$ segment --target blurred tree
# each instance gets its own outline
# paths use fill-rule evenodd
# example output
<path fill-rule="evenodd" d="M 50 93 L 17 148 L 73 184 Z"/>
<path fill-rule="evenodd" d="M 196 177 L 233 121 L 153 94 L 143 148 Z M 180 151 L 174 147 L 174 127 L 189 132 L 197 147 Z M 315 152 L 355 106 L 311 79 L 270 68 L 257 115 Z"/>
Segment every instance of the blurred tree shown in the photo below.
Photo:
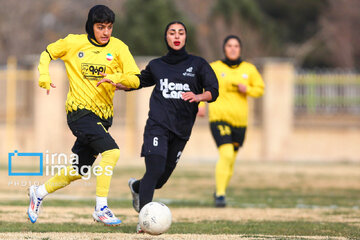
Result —
<path fill-rule="evenodd" d="M 213 26 L 214 30 L 211 38 L 213 47 L 217 48 L 217 57 L 222 57 L 222 49 L 221 47 L 222 41 L 226 35 L 231 34 L 239 35 L 242 39 L 244 45 L 243 56 L 252 58 L 267 55 L 279 55 L 280 51 L 278 36 L 276 33 L 276 27 L 266 14 L 262 10 L 257 2 L 252 0 L 217 0 L 217 2 L 213 7 L 209 20 L 209 24 Z"/>
<path fill-rule="evenodd" d="M 180 20 L 186 24 L 188 32 L 187 49 L 191 51 L 195 49 L 194 32 L 193 28 L 180 14 L 176 9 L 172 1 L 156 0 L 149 1 L 147 0 L 127 0 L 124 6 L 125 8 L 125 14 L 122 16 L 117 16 L 117 22 L 120 26 L 119 30 L 115 29 L 114 35 L 119 38 L 127 44 L 131 50 L 132 54 L 137 55 L 150 55 L 155 56 L 162 55 L 167 52 L 167 49 L 164 40 L 164 30 L 166 25 L 170 22 L 176 20 Z"/>
<path fill-rule="evenodd" d="M 323 54 L 323 58 L 328 60 L 331 64 L 328 66 L 360 70 L 360 33 L 359 29 L 360 21 L 360 1 L 356 0 L 329 0 L 329 5 L 321 16 L 319 21 L 321 28 L 318 33 L 319 37 L 319 43 L 324 45 L 328 49 L 327 54 Z"/>
<path fill-rule="evenodd" d="M 256 0 L 262 12 L 267 15 L 267 19 L 276 24 L 276 32 L 273 34 L 277 34 L 282 42 L 292 42 L 299 43 L 304 41 L 313 36 L 319 29 L 318 19 L 327 5 L 328 0 L 290 0 L 292 1 L 284 0 L 274 0 L 270 1 L 266 0 Z"/>

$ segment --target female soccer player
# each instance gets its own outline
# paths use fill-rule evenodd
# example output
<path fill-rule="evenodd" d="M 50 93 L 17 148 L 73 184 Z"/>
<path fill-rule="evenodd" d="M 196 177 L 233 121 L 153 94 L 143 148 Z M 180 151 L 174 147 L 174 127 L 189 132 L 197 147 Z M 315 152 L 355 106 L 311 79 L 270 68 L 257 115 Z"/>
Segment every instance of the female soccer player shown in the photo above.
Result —
<path fill-rule="evenodd" d="M 77 139 L 72 149 L 78 156 L 78 160 L 66 168 L 39 187 L 31 186 L 29 190 L 30 203 L 27 214 L 32 223 L 36 223 L 42 201 L 46 195 L 66 186 L 72 182 L 80 178 L 89 171 L 99 153 L 103 156 L 98 166 L 96 189 L 96 206 L 93 215 L 94 219 L 107 225 L 117 225 L 121 223 L 107 206 L 107 198 L 113 169 L 117 163 L 120 153 L 118 146 L 108 131 L 112 124 L 113 114 L 113 98 L 116 87 L 109 85 L 104 85 L 97 87 L 97 82 L 103 78 L 101 72 L 108 73 L 107 77 L 126 86 L 135 88 L 139 86 L 139 80 L 137 76 L 140 72 L 127 46 L 120 40 L 111 36 L 115 19 L 115 13 L 104 5 L 97 5 L 90 9 L 86 25 L 87 34 L 75 35 L 71 34 L 47 46 L 46 50 L 41 55 L 38 69 L 40 73 L 39 86 L 46 89 L 49 95 L 50 87 L 55 88 L 50 78 L 48 69 L 50 61 L 60 58 L 64 61 L 70 86 L 66 102 L 67 122 L 70 129 Z"/>
<path fill-rule="evenodd" d="M 155 86 L 150 99 L 150 110 L 144 133 L 144 140 L 142 148 L 141 156 L 145 157 L 146 172 L 141 180 L 130 179 L 129 184 L 133 197 L 133 205 L 135 210 L 139 212 L 143 206 L 152 201 L 155 189 L 161 188 L 167 181 L 175 168 L 185 146 L 190 136 L 191 132 L 198 110 L 198 102 L 205 101 L 211 102 L 215 101 L 218 95 L 218 84 L 216 76 L 208 63 L 202 58 L 188 54 L 185 49 L 187 32 L 185 25 L 180 22 L 176 21 L 168 24 L 165 30 L 165 42 L 169 51 L 167 55 L 150 61 L 145 70 L 141 71 L 140 80 L 140 85 L 137 89 L 145 87 Z M 116 87 L 123 89 L 120 83 Z"/>
<path fill-rule="evenodd" d="M 223 45 L 223 50 L 225 55 L 225 59 L 210 63 L 217 76 L 219 83 L 219 96 L 216 102 L 209 104 L 209 118 L 211 131 L 219 151 L 220 156 L 216 166 L 215 176 L 216 180 L 216 192 L 214 195 L 216 207 L 226 207 L 226 202 L 225 197 L 226 189 L 233 174 L 234 168 L 234 164 L 238 150 L 243 144 L 245 137 L 246 128 L 248 123 L 248 109 L 247 96 L 260 97 L 264 91 L 264 83 L 259 73 L 254 65 L 241 59 L 241 52 L 242 44 L 240 38 L 233 35 L 231 35 L 225 38 Z M 205 105 L 199 105 L 199 116 L 205 116 Z"/>

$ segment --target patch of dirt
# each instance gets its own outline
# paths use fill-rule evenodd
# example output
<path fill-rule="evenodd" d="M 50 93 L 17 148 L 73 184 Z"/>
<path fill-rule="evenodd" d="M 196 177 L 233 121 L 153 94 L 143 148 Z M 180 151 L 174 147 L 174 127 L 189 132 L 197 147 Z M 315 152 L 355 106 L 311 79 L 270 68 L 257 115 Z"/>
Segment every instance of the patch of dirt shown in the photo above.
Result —
<path fill-rule="evenodd" d="M 309 239 L 316 240 L 329 239 L 328 237 L 318 236 L 313 236 L 309 237 L 303 236 L 281 236 L 259 235 L 255 235 L 250 237 L 242 235 L 218 235 L 196 234 L 165 234 L 158 236 L 152 236 L 145 234 L 136 234 L 114 233 L 49 233 L 23 233 L 0 233 L 0 239 L 9 240 L 17 239 L 21 240 L 25 239 L 36 240 L 41 240 L 45 239 L 54 240 L 76 240 L 81 239 L 85 240 L 89 239 L 94 240 L 112 240 L 123 239 L 146 240 L 165 240 L 169 239 L 174 240 L 216 240 L 220 239 L 223 240 L 244 239 L 248 240 L 271 239 L 285 239 Z M 345 240 L 346 238 L 337 237 L 333 237 L 330 239 L 339 240 Z"/>
<path fill-rule="evenodd" d="M 349 211 L 345 210 L 340 213 L 333 214 L 334 210 L 328 209 L 304 209 L 248 208 L 243 209 L 237 208 L 226 208 L 222 209 L 214 208 L 172 208 L 173 222 L 185 222 L 214 221 L 220 220 L 229 221 L 296 221 L 298 220 L 314 222 L 336 222 L 359 223 L 360 219 L 360 210 L 353 210 Z M 41 210 L 38 223 L 56 223 L 73 222 L 87 224 L 93 224 L 92 216 L 93 208 L 87 207 L 82 208 L 64 207 L 48 207 L 44 206 Z M 9 222 L 28 222 L 26 211 L 28 207 L 14 206 L 3 206 L 0 221 Z M 132 209 L 128 208 L 113 208 L 113 213 L 127 224 L 136 223 L 139 215 Z"/>

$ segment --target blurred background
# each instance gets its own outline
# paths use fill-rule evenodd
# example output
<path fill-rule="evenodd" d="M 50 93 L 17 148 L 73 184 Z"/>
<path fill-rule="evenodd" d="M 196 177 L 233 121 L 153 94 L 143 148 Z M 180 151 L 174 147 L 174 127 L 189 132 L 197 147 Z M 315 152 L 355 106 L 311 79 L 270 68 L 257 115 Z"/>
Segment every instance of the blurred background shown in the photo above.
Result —
<path fill-rule="evenodd" d="M 144 68 L 150 59 L 165 54 L 164 29 L 167 23 L 173 20 L 183 20 L 189 29 L 187 47 L 189 52 L 203 57 L 210 62 L 223 58 L 222 43 L 225 36 L 232 34 L 239 35 L 243 42 L 243 59 L 255 63 L 261 73 L 266 84 L 265 96 L 257 100 L 249 99 L 251 108 L 250 122 L 244 147 L 237 158 L 252 161 L 360 161 L 360 77 L 359 73 L 360 55 L 360 0 L 199 0 L 133 0 L 99 1 L 82 0 L 72 1 L 39 0 L 35 1 L 20 0 L 12 1 L 0 0 L 0 157 L 0 165 L 7 167 L 7 152 L 59 152 L 69 153 L 75 139 L 66 125 L 65 102 L 68 84 L 63 62 L 59 61 L 51 62 L 50 75 L 57 88 L 52 90 L 49 96 L 38 85 L 37 65 L 40 54 L 48 44 L 66 36 L 70 33 L 80 34 L 85 33 L 85 24 L 89 9 L 96 4 L 106 4 L 117 14 L 113 34 L 128 45 L 140 69 Z M 152 88 L 130 93 L 116 92 L 114 100 L 115 110 L 114 124 L 110 131 L 120 146 L 122 157 L 119 162 L 129 164 L 142 164 L 140 157 L 143 130 L 148 110 L 148 101 Z M 193 133 L 181 159 L 185 162 L 216 162 L 217 150 L 206 119 L 197 119 Z"/>

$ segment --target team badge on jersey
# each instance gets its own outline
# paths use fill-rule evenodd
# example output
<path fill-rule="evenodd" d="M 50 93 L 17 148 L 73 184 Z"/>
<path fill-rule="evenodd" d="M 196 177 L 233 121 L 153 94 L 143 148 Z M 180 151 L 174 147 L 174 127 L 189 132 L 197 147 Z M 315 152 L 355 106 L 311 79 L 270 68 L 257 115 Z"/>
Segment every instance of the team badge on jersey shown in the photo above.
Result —
<path fill-rule="evenodd" d="M 82 51 L 78 52 L 78 56 L 79 58 L 83 58 L 84 57 L 84 53 L 85 52 Z"/>
<path fill-rule="evenodd" d="M 188 67 L 190 68 L 187 68 L 185 72 L 182 74 L 185 76 L 194 77 L 195 75 L 193 72 L 193 67 Z"/>
<path fill-rule="evenodd" d="M 225 73 L 221 73 L 221 77 L 225 77 L 227 75 Z"/>
<path fill-rule="evenodd" d="M 113 59 L 113 55 L 109 53 L 106 55 L 106 59 L 109 61 L 112 61 Z"/>

